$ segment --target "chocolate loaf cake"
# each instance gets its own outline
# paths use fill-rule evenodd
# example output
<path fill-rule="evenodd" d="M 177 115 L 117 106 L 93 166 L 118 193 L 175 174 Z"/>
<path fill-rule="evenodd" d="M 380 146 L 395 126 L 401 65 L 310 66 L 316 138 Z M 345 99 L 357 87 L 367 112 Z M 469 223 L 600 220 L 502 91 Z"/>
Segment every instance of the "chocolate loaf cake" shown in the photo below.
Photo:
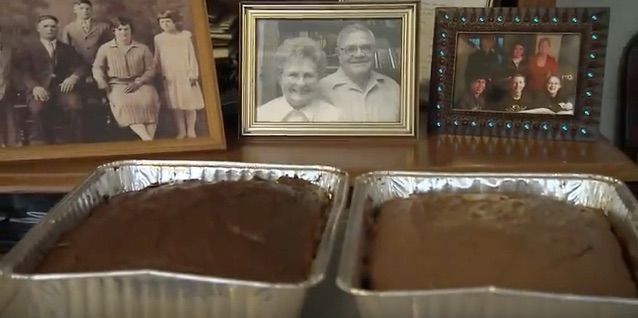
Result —
<path fill-rule="evenodd" d="M 424 290 L 492 286 L 522 290 L 604 296 L 637 297 L 636 285 L 622 255 L 622 249 L 602 211 L 573 205 L 547 197 L 493 194 L 439 194 L 414 195 L 406 199 L 396 199 L 383 203 L 369 227 L 364 272 L 364 283 L 374 290 Z"/>
<path fill-rule="evenodd" d="M 318 187 L 300 179 L 282 178 L 276 182 L 252 180 L 209 184 L 195 181 L 153 187 L 116 196 L 96 206 L 87 219 L 74 229 L 64 234 L 36 269 L 36 273 L 59 273 L 149 269 L 188 273 L 219 277 L 269 282 L 292 283 L 306 280 L 325 221 L 329 200 L 328 195 Z"/>

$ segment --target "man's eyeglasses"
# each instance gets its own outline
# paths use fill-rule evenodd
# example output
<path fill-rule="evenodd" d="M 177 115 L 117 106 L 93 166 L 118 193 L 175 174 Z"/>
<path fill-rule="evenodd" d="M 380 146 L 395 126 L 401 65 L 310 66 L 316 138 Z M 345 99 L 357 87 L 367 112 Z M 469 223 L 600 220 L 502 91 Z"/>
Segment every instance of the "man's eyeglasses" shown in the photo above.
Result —
<path fill-rule="evenodd" d="M 373 45 L 364 45 L 358 46 L 354 45 L 350 45 L 339 49 L 343 52 L 349 55 L 353 55 L 357 53 L 359 51 L 364 54 L 368 55 L 372 53 L 373 49 Z"/>

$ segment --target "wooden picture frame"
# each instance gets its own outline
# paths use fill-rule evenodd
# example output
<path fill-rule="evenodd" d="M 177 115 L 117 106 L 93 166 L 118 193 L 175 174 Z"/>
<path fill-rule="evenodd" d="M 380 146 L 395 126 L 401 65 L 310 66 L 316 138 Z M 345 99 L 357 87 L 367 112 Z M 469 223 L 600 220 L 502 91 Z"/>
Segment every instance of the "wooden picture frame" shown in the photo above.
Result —
<path fill-rule="evenodd" d="M 567 140 L 594 140 L 598 138 L 609 12 L 606 8 L 438 8 L 436 18 L 435 43 L 433 52 L 432 77 L 428 126 L 430 132 L 439 133 Z"/>
<path fill-rule="evenodd" d="M 28 12 L 5 12 L 5 19 L 0 19 L 3 47 L 0 56 L 12 56 L 8 75 L 1 80 L 7 85 L 0 98 L 0 161 L 107 156 L 217 149 L 226 149 L 225 138 L 205 0 L 178 0 L 165 7 L 166 3 L 158 0 L 151 6 L 114 0 L 66 1 L 46 0 Z M 127 46 L 125 53 L 118 51 L 120 46 Z M 161 23 L 169 24 L 166 32 Z M 131 31 L 132 42 L 129 38 L 126 30 Z M 12 17 L 22 17 L 13 22 Z"/>
<path fill-rule="evenodd" d="M 241 8 L 241 132 L 242 136 L 379 136 L 416 137 L 417 112 L 416 65 L 416 3 L 392 3 L 381 4 L 280 2 L 264 4 L 256 3 L 242 3 Z M 293 69 L 308 64 L 309 70 L 300 73 L 309 78 L 292 84 L 291 79 L 299 74 Z M 363 79 L 358 86 L 352 78 Z"/>

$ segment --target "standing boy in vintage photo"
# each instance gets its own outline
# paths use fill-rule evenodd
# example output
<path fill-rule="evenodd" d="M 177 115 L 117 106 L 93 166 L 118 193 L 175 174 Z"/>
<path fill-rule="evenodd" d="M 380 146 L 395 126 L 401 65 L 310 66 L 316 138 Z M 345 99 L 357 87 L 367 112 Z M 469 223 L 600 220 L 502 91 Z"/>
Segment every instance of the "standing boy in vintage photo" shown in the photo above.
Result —
<path fill-rule="evenodd" d="M 342 120 L 356 122 L 398 122 L 400 113 L 400 88 L 397 82 L 385 75 L 373 71 L 374 55 L 376 48 L 376 42 L 375 37 L 371 30 L 360 24 L 352 24 L 343 28 L 337 36 L 337 53 L 340 66 L 338 70 L 332 74 L 327 76 L 320 81 L 320 86 L 322 93 L 327 100 L 342 111 Z"/>
<path fill-rule="evenodd" d="M 112 38 L 112 34 L 109 27 L 106 23 L 93 20 L 93 3 L 89 0 L 78 0 L 74 2 L 73 9 L 76 19 L 65 26 L 63 30 L 61 40 L 65 43 L 71 45 L 84 60 L 87 65 L 93 65 L 98 48 Z M 87 79 L 91 78 L 90 75 Z"/>

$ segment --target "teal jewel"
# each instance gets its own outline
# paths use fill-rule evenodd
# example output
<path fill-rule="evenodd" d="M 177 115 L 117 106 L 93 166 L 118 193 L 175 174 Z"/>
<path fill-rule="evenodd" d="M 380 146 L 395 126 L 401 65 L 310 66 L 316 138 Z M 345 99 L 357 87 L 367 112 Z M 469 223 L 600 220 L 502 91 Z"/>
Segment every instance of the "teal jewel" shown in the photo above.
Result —
<path fill-rule="evenodd" d="M 591 79 L 595 76 L 594 75 L 593 72 L 588 72 L 587 75 L 588 78 Z"/>
<path fill-rule="evenodd" d="M 463 23 L 467 22 L 467 18 L 465 16 L 461 16 L 460 21 Z"/>
<path fill-rule="evenodd" d="M 505 125 L 505 126 L 507 129 L 511 129 L 513 128 L 513 124 L 511 122 L 507 122 Z"/>
<path fill-rule="evenodd" d="M 494 128 L 495 126 L 495 122 L 492 120 L 488 120 L 487 125 L 490 128 Z"/>
<path fill-rule="evenodd" d="M 589 109 L 585 109 L 583 112 L 584 115 L 587 116 L 591 116 L 591 111 Z"/>
<path fill-rule="evenodd" d="M 470 124 L 472 127 L 476 127 L 478 125 L 476 121 L 471 121 Z"/>
<path fill-rule="evenodd" d="M 532 21 L 533 23 L 538 24 L 540 22 L 540 18 L 536 16 L 535 16 Z"/>
<path fill-rule="evenodd" d="M 453 123 L 454 126 L 459 126 L 459 121 L 458 120 L 454 120 Z"/>
<path fill-rule="evenodd" d="M 443 126 L 442 125 L 440 121 L 437 121 L 435 125 L 439 128 Z"/>
<path fill-rule="evenodd" d="M 528 122 L 524 122 L 522 125 L 523 129 L 526 130 L 530 130 L 531 128 L 531 124 Z"/>
<path fill-rule="evenodd" d="M 588 97 L 592 97 L 593 93 L 592 92 L 588 90 L 588 91 L 585 92 L 585 95 Z"/>
<path fill-rule="evenodd" d="M 448 38 L 447 37 L 447 33 L 445 32 L 441 32 L 440 37 L 444 39 Z"/>
<path fill-rule="evenodd" d="M 598 40 L 599 37 L 598 36 L 596 33 L 592 33 L 591 35 L 591 39 L 594 40 Z"/>
<path fill-rule="evenodd" d="M 435 106 L 435 107 L 437 110 L 441 110 L 442 108 L 441 104 L 437 103 Z"/>
<path fill-rule="evenodd" d="M 593 15 L 592 14 L 591 19 L 593 22 L 597 22 L 598 20 L 598 19 L 597 15 Z"/>
<path fill-rule="evenodd" d="M 597 57 L 596 53 L 592 52 L 588 54 L 589 58 L 593 60 L 594 59 Z"/>
<path fill-rule="evenodd" d="M 443 16 L 445 20 L 449 20 L 450 18 L 450 16 L 446 13 L 447 14 L 443 14 L 445 15 Z"/>
<path fill-rule="evenodd" d="M 444 49 L 440 49 L 442 50 L 439 50 L 439 56 L 441 57 L 445 57 L 446 55 L 446 51 Z"/>
<path fill-rule="evenodd" d="M 443 75 L 445 71 L 446 70 L 442 67 L 438 68 L 438 73 L 441 75 Z"/>
<path fill-rule="evenodd" d="M 541 128 L 546 131 L 548 131 L 550 128 L 551 127 L 549 123 L 545 122 L 541 124 Z"/>
<path fill-rule="evenodd" d="M 561 127 L 560 127 L 563 132 L 568 132 L 569 130 L 569 125 L 566 123 L 561 124 Z"/>
<path fill-rule="evenodd" d="M 578 23 L 578 18 L 576 17 L 572 17 L 570 21 L 575 24 L 576 23 Z"/>
<path fill-rule="evenodd" d="M 437 90 L 439 93 L 444 91 L 444 87 L 445 88 L 443 84 L 439 84 L 437 87 Z"/>
<path fill-rule="evenodd" d="M 515 23 L 519 23 L 521 22 L 521 18 L 519 16 L 515 16 L 513 20 Z"/>
<path fill-rule="evenodd" d="M 504 22 L 504 20 L 503 16 L 497 16 L 496 20 L 499 24 L 500 23 Z"/>
<path fill-rule="evenodd" d="M 485 18 L 484 16 L 480 16 L 478 20 L 480 23 L 484 23 L 486 19 Z"/>
<path fill-rule="evenodd" d="M 579 129 L 580 134 L 584 136 L 588 135 L 588 130 L 585 128 L 580 128 L 580 131 Z"/>
<path fill-rule="evenodd" d="M 552 17 L 551 21 L 554 23 L 558 23 L 559 21 L 558 17 L 554 16 L 555 17 Z"/>

